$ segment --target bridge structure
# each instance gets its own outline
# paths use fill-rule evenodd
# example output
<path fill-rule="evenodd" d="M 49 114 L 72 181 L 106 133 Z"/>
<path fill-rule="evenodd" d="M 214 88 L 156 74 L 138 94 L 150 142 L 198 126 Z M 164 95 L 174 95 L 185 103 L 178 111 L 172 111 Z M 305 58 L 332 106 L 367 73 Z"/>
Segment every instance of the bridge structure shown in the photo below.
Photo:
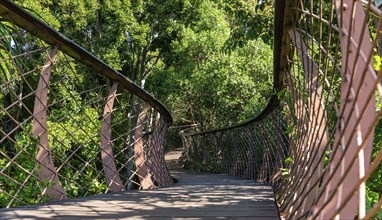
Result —
<path fill-rule="evenodd" d="M 274 93 L 263 111 L 252 119 L 228 127 L 202 132 L 190 128 L 180 133 L 183 141 L 182 155 L 179 160 L 185 170 L 170 168 L 166 163 L 164 148 L 166 134 L 172 122 L 171 114 L 160 102 L 133 82 L 69 39 L 56 31 L 9 0 L 1 0 L 0 5 L 0 125 L 0 219 L 27 218 L 31 219 L 58 218 L 174 218 L 311 219 L 372 219 L 379 215 L 382 205 L 381 194 L 372 205 L 368 200 L 366 182 L 381 172 L 382 145 L 382 95 L 380 58 L 382 54 L 382 11 L 373 0 L 304 1 L 286 0 L 275 1 L 274 68 Z M 167 162 L 173 163 L 178 158 L 170 154 Z"/>

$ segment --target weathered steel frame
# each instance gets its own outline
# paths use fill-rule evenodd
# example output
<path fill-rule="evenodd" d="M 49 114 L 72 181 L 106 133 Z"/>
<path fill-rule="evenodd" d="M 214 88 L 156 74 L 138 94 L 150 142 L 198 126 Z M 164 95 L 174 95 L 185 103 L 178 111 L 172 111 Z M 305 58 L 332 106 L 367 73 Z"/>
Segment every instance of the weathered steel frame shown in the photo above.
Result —
<path fill-rule="evenodd" d="M 67 198 L 66 194 L 61 184 L 56 170 L 54 166 L 53 160 L 51 154 L 51 150 L 49 146 L 47 121 L 48 91 L 49 83 L 55 58 L 58 51 L 58 46 L 53 46 L 44 65 L 36 92 L 35 97 L 33 119 L 33 134 L 35 137 L 39 137 L 39 150 L 36 156 L 36 162 L 38 162 L 40 166 L 39 173 L 39 178 L 42 183 L 49 185 L 43 189 L 42 195 L 46 195 L 53 199 L 59 200 Z M 52 182 L 53 184 L 52 188 L 49 186 Z"/>
<path fill-rule="evenodd" d="M 115 160 L 112 147 L 112 135 L 111 128 L 112 126 L 111 121 L 113 110 L 114 101 L 117 97 L 117 93 L 118 83 L 113 83 L 106 101 L 103 114 L 101 132 L 101 155 L 105 177 L 107 181 L 110 192 L 116 192 L 125 191 L 117 169 L 116 167 Z"/>
<path fill-rule="evenodd" d="M 52 199 L 64 199 L 68 197 L 60 182 L 59 176 L 67 189 L 67 182 L 71 182 L 78 187 L 78 185 L 68 177 L 63 176 L 60 172 L 66 165 L 70 169 L 75 168 L 68 163 L 69 158 L 76 157 L 80 160 L 82 168 L 75 171 L 80 175 L 86 175 L 82 170 L 89 166 L 96 176 L 105 176 L 108 188 L 106 191 L 118 192 L 124 190 L 119 173 L 123 168 L 117 169 L 112 147 L 114 140 L 112 134 L 112 119 L 114 112 L 113 106 L 117 96 L 117 85 L 144 101 L 149 106 L 151 111 L 156 113 L 161 123 L 157 123 L 155 138 L 159 140 L 155 147 L 158 154 L 163 154 L 165 134 L 172 121 L 171 115 L 165 107 L 148 93 L 120 73 L 113 69 L 85 50 L 61 34 L 55 31 L 47 25 L 26 12 L 11 1 L 5 0 L 0 2 L 0 15 L 4 21 L 9 21 L 12 25 L 17 26 L 37 37 L 32 39 L 53 45 L 47 60 L 43 66 L 38 88 L 33 88 L 26 82 L 32 92 L 26 96 L 31 97 L 35 94 L 34 110 L 32 114 L 21 98 L 20 103 L 30 115 L 24 122 L 19 122 L 6 110 L 12 107 L 11 105 L 0 109 L 4 113 L 18 126 L 11 131 L 12 132 L 19 128 L 24 131 L 28 130 L 22 125 L 33 119 L 33 137 L 39 138 L 38 152 L 35 159 L 38 165 L 32 170 L 23 167 L 14 160 L 22 152 L 18 152 L 16 156 L 7 158 L 9 162 L 5 168 L 15 166 L 21 169 L 28 177 L 23 183 L 11 177 L 5 177 L 22 187 L 14 195 L 5 193 L 11 198 L 8 207 L 15 201 L 19 201 L 17 196 L 29 179 L 38 178 L 46 185 L 38 201 L 42 199 L 44 195 Z M 65 159 L 52 157 L 53 152 L 49 146 L 48 135 L 51 135 L 47 126 L 47 119 L 49 111 L 52 106 L 59 106 L 56 99 L 53 104 L 48 100 L 49 81 L 55 57 L 58 51 L 64 52 L 63 60 L 70 60 L 67 55 L 71 56 L 77 61 L 101 76 L 105 77 L 109 83 L 114 83 L 107 97 L 102 116 L 98 118 L 101 122 L 100 142 L 94 141 L 94 136 L 89 136 L 82 127 L 76 128 L 74 132 L 85 132 L 85 136 L 89 139 L 79 143 L 91 142 L 98 145 L 100 150 L 93 152 L 100 153 L 101 158 L 95 157 L 85 162 L 77 152 L 82 146 L 81 144 L 73 149 L 69 149 Z M 139 166 L 137 171 L 147 170 L 147 174 L 156 169 L 160 170 L 161 186 L 174 184 L 165 163 L 164 155 L 156 155 L 157 160 L 151 169 Z M 143 138 L 143 126 L 139 126 L 134 132 L 140 136 L 136 143 L 138 153 L 139 144 L 144 145 Z M 43 47 L 35 51 L 27 51 L 23 56 L 35 53 L 41 54 L 47 49 Z M 96 169 L 92 162 L 102 162 L 103 172 Z M 5 138 L 17 145 L 9 134 L 0 129 Z M 60 127 L 68 136 L 73 137 L 73 133 L 58 123 Z M 20 146 L 28 156 L 34 156 L 27 152 L 25 146 Z M 62 145 L 61 140 L 53 136 L 54 141 Z M 97 103 L 97 109 L 103 101 L 101 97 Z M 50 120 L 62 120 L 51 115 Z M 64 117 L 75 120 L 73 116 L 69 115 Z M 100 86 L 96 88 L 98 92 L 104 87 Z M 136 158 L 147 158 L 144 154 Z M 39 66 L 31 72 L 39 70 Z M 98 125 L 98 121 L 94 124 L 92 120 L 92 125 Z M 19 74 L 30 74 L 30 72 L 25 73 L 21 72 Z M 98 99 L 100 94 L 95 94 Z M 122 138 L 117 134 L 117 139 Z M 119 165 L 125 166 L 119 161 Z M 0 176 L 6 176 L 2 172 Z M 73 67 L 68 68 L 74 71 Z M 75 96 L 71 94 L 71 99 Z M 117 152 L 118 156 L 122 152 Z M 143 164 L 151 163 L 147 161 Z"/>

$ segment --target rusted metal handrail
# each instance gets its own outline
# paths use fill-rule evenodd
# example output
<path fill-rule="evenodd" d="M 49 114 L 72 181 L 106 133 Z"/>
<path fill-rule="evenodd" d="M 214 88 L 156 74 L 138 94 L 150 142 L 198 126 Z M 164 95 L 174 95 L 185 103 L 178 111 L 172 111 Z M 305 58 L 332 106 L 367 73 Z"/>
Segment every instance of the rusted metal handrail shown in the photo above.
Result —
<path fill-rule="evenodd" d="M 371 183 L 372 180 L 381 183 L 377 173 L 382 172 L 382 138 L 380 134 L 382 130 L 382 88 L 381 83 L 382 73 L 380 64 L 381 56 L 382 11 L 374 5 L 374 1 L 350 1 L 345 0 L 329 1 L 304 1 L 286 0 L 275 2 L 274 83 L 274 89 L 277 94 L 272 97 L 266 109 L 258 116 L 245 122 L 228 127 L 204 132 L 194 132 L 190 130 L 182 133 L 184 149 L 184 166 L 196 170 L 230 174 L 269 183 L 273 186 L 279 205 L 280 211 L 286 219 L 310 218 L 315 219 L 369 219 L 375 215 L 382 216 L 382 192 Z"/>
<path fill-rule="evenodd" d="M 151 95 L 141 88 L 128 78 L 109 66 L 92 54 L 62 34 L 56 31 L 45 23 L 35 17 L 27 12 L 11 1 L 5 0 L 0 2 L 0 14 L 2 18 L 8 20 L 17 26 L 21 27 L 42 40 L 52 45 L 57 45 L 61 51 L 82 63 L 89 66 L 100 74 L 102 74 L 109 79 L 116 82 L 138 96 L 138 97 L 147 102 L 152 106 L 166 118 L 166 120 L 172 123 L 172 116 L 165 106 Z"/>
<path fill-rule="evenodd" d="M 166 166 L 163 153 L 166 132 L 172 122 L 172 118 L 168 110 L 157 100 L 133 82 L 72 41 L 8 0 L 0 1 L 0 93 L 0 208 L 32 204 L 52 200 L 80 197 L 88 195 L 137 189 L 147 189 L 172 185 L 173 181 Z"/>

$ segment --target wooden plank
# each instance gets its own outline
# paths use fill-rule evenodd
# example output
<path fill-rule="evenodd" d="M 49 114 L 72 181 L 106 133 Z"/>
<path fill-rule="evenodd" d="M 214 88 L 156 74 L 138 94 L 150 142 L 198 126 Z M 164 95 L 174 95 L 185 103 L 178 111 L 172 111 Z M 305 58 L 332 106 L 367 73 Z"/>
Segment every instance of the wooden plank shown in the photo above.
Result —
<path fill-rule="evenodd" d="M 174 186 L 170 187 L 144 191 L 136 191 L 112 193 L 62 201 L 52 202 L 44 205 L 40 205 L 0 210 L 0 219 L 45 219 L 49 218 L 68 219 L 126 219 L 130 218 L 139 219 L 214 219 L 218 218 L 253 219 L 279 219 L 278 209 L 275 203 L 274 196 L 271 187 L 263 184 L 252 181 L 230 176 L 187 172 L 170 166 L 173 171 L 172 173 L 178 181 Z M 178 159 L 172 152 L 168 158 Z"/>

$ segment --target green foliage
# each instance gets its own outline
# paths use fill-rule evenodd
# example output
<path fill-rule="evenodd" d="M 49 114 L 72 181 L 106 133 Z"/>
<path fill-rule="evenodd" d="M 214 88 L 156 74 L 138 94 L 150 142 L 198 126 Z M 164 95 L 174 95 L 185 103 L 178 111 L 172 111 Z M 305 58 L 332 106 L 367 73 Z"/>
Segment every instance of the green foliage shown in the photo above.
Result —
<path fill-rule="evenodd" d="M 169 103 L 173 111 L 183 113 L 174 117 L 183 119 L 175 122 L 180 124 L 196 121 L 209 127 L 224 125 L 223 118 L 228 116 L 230 123 L 239 121 L 257 114 L 261 105 L 265 103 L 272 80 L 267 75 L 271 75 L 271 53 L 268 45 L 262 46 L 260 42 L 271 45 L 273 24 L 272 5 L 254 1 L 244 2 L 231 1 L 191 0 L 161 1 L 156 0 L 144 1 L 121 0 L 115 1 L 79 1 L 20 0 L 19 3 L 28 8 L 32 8 L 33 14 L 44 14 L 43 19 L 55 28 L 98 56 L 112 66 L 140 85 L 145 86 L 165 103 Z M 198 106 L 209 104 L 205 107 L 217 112 L 213 115 L 210 110 L 204 118 L 204 110 Z M 260 106 L 251 105 L 259 100 L 263 101 Z M 231 87 L 225 91 L 220 91 L 225 87 Z M 204 93 L 200 98 L 196 93 Z M 211 100 L 210 96 L 219 95 Z M 209 84 L 217 88 L 208 88 Z M 151 85 L 146 85 L 146 78 Z M 257 10 L 260 5 L 263 10 Z"/>
<path fill-rule="evenodd" d="M 269 24 L 272 20 L 271 6 L 265 6 L 262 11 L 256 11 L 257 4 L 253 2 L 198 0 L 148 0 L 118 0 L 114 1 L 80 0 L 15 0 L 21 5 L 59 31 L 73 40 L 140 85 L 145 87 L 170 107 L 174 114 L 176 124 L 198 123 L 205 129 L 237 122 L 256 115 L 262 109 L 271 93 L 272 81 L 272 52 L 269 45 L 272 37 Z M 104 193 L 107 189 L 106 182 L 96 170 L 103 170 L 100 161 L 95 159 L 100 157 L 99 144 L 100 117 L 103 104 L 99 97 L 104 97 L 104 92 L 82 93 L 105 83 L 83 66 L 59 53 L 52 74 L 48 98 L 49 108 L 47 125 L 49 129 L 49 144 L 54 155 L 55 167 L 60 167 L 61 183 L 70 196 L 81 196 L 93 193 Z M 16 105 L 7 111 L 18 121 L 27 121 L 25 128 L 15 131 L 11 136 L 17 143 L 2 142 L 1 152 L 7 152 L 7 157 L 0 159 L 0 168 L 15 175 L 15 181 L 1 180 L 0 187 L 12 195 L 17 194 L 18 201 L 11 205 L 31 204 L 50 199 L 41 197 L 42 190 L 53 185 L 38 181 L 38 168 L 34 159 L 38 149 L 38 140 L 31 135 L 30 112 Z M 0 63 L 1 85 L 6 81 L 8 86 L 0 95 L 0 106 L 4 107 L 16 102 L 19 95 L 32 94 L 37 85 L 41 68 L 46 58 L 45 54 L 36 53 L 28 59 L 22 57 Z M 12 39 L 1 38 L 0 59 L 4 60 L 9 57 L 44 46 L 41 42 L 34 44 L 30 43 L 30 36 L 21 34 Z M 126 111 L 134 115 L 130 107 L 130 96 L 121 97 L 117 98 L 124 105 L 120 106 L 123 112 L 114 114 L 114 118 L 126 118 Z M 0 122 L 7 125 L 7 129 L 11 129 L 15 126 L 8 116 L 4 114 L 0 116 Z M 126 150 L 125 141 L 121 137 L 113 142 L 115 149 Z M 26 172 L 9 162 L 17 152 L 22 152 L 15 161 L 23 167 L 31 167 Z M 17 75 L 12 75 L 12 69 L 21 69 L 25 72 L 32 71 L 24 79 Z M 1 33 L 5 36 L 10 35 L 7 31 L 13 28 L 2 22 L 0 28 Z M 1 206 L 6 206 L 10 198 L 7 194 L 0 194 Z M 26 106 L 33 106 L 35 96 L 31 95 L 23 100 Z M 17 192 L 20 183 L 26 182 L 24 191 Z M 132 125 L 126 121 L 128 125 L 117 127 L 113 133 Z M 34 177 L 27 180 L 29 173 Z M 127 155 L 119 154 L 118 159 Z M 208 167 L 215 170 L 219 167 Z"/>
<path fill-rule="evenodd" d="M 38 174 L 38 167 L 35 163 L 34 156 L 37 152 L 36 151 L 38 144 L 37 140 L 30 136 L 32 126 L 28 125 L 25 130 L 15 135 L 15 142 L 11 149 L 4 145 L 0 147 L 0 151 L 5 152 L 9 152 L 7 156 L 0 160 L 0 168 L 5 175 L 0 175 L 0 182 L 1 188 L 7 193 L 1 193 L 0 198 L 0 207 L 7 207 L 12 195 L 17 195 L 17 200 L 12 203 L 12 206 L 15 205 L 34 204 L 39 202 L 43 202 L 50 199 L 46 197 L 41 197 L 41 193 L 44 187 L 49 185 L 40 181 L 36 177 Z M 19 153 L 13 163 L 9 159 L 17 153 Z M 21 183 L 24 184 L 20 192 Z M 14 162 L 20 165 L 19 166 L 15 166 Z M 30 173 L 35 176 L 29 177 Z M 27 168 L 29 169 L 22 169 Z"/>
<path fill-rule="evenodd" d="M 245 1 L 240 1 L 230 0 L 228 1 L 219 1 L 219 5 L 226 13 L 230 19 L 230 36 L 226 43 L 226 49 L 230 50 L 231 49 L 237 47 L 245 47 L 248 41 L 258 39 L 262 39 L 267 45 L 272 45 L 273 41 L 273 23 L 274 19 L 273 14 L 273 4 L 269 1 L 259 1 L 255 0 Z"/>
<path fill-rule="evenodd" d="M 223 126 L 253 117 L 263 109 L 272 91 L 272 54 L 273 6 L 267 1 L 177 0 L 118 0 L 112 1 L 84 0 L 15 0 L 21 5 L 62 33 L 99 57 L 104 61 L 153 93 L 172 110 L 176 124 L 200 124 L 202 130 Z M 92 167 L 102 169 L 99 161 L 92 158 L 99 158 L 99 137 L 101 109 L 97 109 L 92 103 L 105 94 L 84 95 L 78 92 L 93 88 L 99 84 L 96 78 L 80 65 L 60 54 L 57 58 L 52 77 L 53 81 L 65 78 L 61 83 L 51 86 L 49 92 L 56 95 L 48 101 L 52 104 L 48 121 L 50 144 L 53 152 L 59 160 L 54 161 L 57 168 L 75 152 L 76 156 L 60 169 L 59 174 L 67 178 L 61 182 L 70 196 L 82 196 L 91 193 L 102 193 L 108 190 L 104 180 Z M 39 168 L 34 161 L 38 146 L 37 140 L 31 136 L 32 125 L 28 125 L 11 135 L 15 143 L 3 142 L 0 150 L 8 154 L 0 159 L 0 170 L 12 175 L 13 181 L 0 174 L 0 188 L 12 195 L 17 194 L 18 200 L 13 205 L 31 204 L 50 199 L 40 195 L 43 189 L 52 185 L 36 179 Z M 18 68 L 32 70 L 38 62 L 40 66 L 44 61 L 41 55 L 35 55 L 29 59 L 17 59 L 1 62 L 0 67 L 0 84 L 7 82 L 8 87 L 0 92 L 0 107 L 8 106 L 16 101 L 19 94 L 29 94 L 28 86 L 35 88 L 37 84 L 37 72 L 27 77 L 28 85 L 18 76 L 12 75 L 11 70 Z M 41 46 L 26 43 L 28 36 L 14 36 L 0 39 L 0 60 L 4 60 L 15 55 Z M 367 204 L 369 209 L 382 196 L 382 168 L 380 164 L 367 183 Z M 203 161 L 199 161 L 192 165 L 194 169 L 218 171 L 226 159 L 216 159 L 218 165 L 207 164 Z M 382 126 L 381 121 L 376 129 L 372 157 L 375 158 L 382 146 Z M 312 37 L 326 36 L 329 30 L 325 27 L 316 27 L 308 19 L 301 21 L 301 26 L 312 26 Z M 16 106 L 8 111 L 18 121 L 25 121 L 29 115 L 26 110 Z M 3 21 L 0 26 L 0 35 L 8 36 L 13 27 Z M 12 121 L 3 113 L 0 117 L 0 122 L 7 125 L 7 129 L 13 126 Z M 374 55 L 374 69 L 380 71 L 382 61 L 380 55 Z M 0 206 L 5 207 L 11 198 L 3 192 L 0 196 Z M 17 152 L 21 152 L 14 161 L 29 170 L 20 169 L 9 161 Z M 289 126 L 286 133 L 297 139 L 296 127 Z M 116 149 L 124 150 L 124 139 L 113 142 Z M 114 116 L 122 118 L 126 117 L 125 113 L 129 110 L 127 105 L 120 107 L 125 111 Z M 29 177 L 29 172 L 34 175 L 25 183 L 23 191 L 18 192 L 20 185 Z M 283 177 L 289 175 L 289 168 L 281 168 Z M 312 57 L 318 56 L 319 47 L 314 46 Z M 119 97 L 120 102 L 129 103 L 129 98 Z M 31 106 L 33 96 L 23 101 Z M 230 148 L 226 147 L 223 155 L 230 155 Z M 216 150 L 210 149 L 209 155 L 217 155 Z M 327 117 L 332 120 L 338 116 L 333 113 Z M 285 165 L 291 163 L 293 158 L 286 158 Z M 325 164 L 328 164 L 328 156 L 330 152 L 326 151 Z M 301 96 L 306 99 L 308 94 L 302 92 Z M 321 44 L 325 45 L 328 39 L 323 39 Z M 323 19 L 329 20 L 327 16 L 324 12 Z M 332 41 L 337 42 L 337 38 L 333 36 Z M 382 105 L 378 101 L 377 110 Z M 322 8 L 331 8 L 327 4 Z M 79 161 L 76 157 L 84 158 Z M 118 155 L 121 159 L 125 155 Z"/>
<path fill-rule="evenodd" d="M 284 176 L 288 177 L 290 173 L 290 170 L 287 168 L 279 168 L 281 172 L 281 174 L 284 178 Z"/>
<path fill-rule="evenodd" d="M 379 194 L 371 190 L 367 187 L 366 188 L 366 209 L 368 210 L 374 207 L 374 205 L 378 203 L 380 196 L 381 195 L 377 195 Z M 374 215 L 375 219 L 382 219 L 382 206 L 379 211 Z"/>
<path fill-rule="evenodd" d="M 14 2 L 23 7 L 28 11 L 32 13 L 40 19 L 47 23 L 48 24 L 55 29 L 57 29 L 61 27 L 60 22 L 57 17 L 51 9 L 51 8 L 55 3 L 57 1 L 51 0 L 36 0 L 38 1 L 30 0 L 14 0 L 16 1 Z"/>
<path fill-rule="evenodd" d="M 169 62 L 161 64 L 148 79 L 146 88 L 154 93 L 158 97 L 164 101 L 167 106 L 171 108 L 174 113 L 175 123 L 196 123 L 201 124 L 203 129 L 222 126 L 252 117 L 258 113 L 266 103 L 272 87 L 272 52 L 269 46 L 263 43 L 261 39 L 255 40 L 249 40 L 245 42 L 245 47 L 236 47 L 226 50 L 226 43 L 229 38 L 231 30 L 228 17 L 224 10 L 218 10 L 219 6 L 214 2 L 204 1 L 196 10 L 200 15 L 193 26 L 183 27 L 180 33 L 181 39 L 172 43 L 174 51 Z"/>
<path fill-rule="evenodd" d="M 372 173 L 371 177 L 367 180 L 367 185 L 370 191 L 377 193 L 381 198 L 382 196 L 382 181 L 381 183 L 382 177 L 382 164 L 380 163 L 377 167 L 377 169 Z M 382 120 L 380 120 L 378 125 L 376 126 L 375 133 L 373 148 L 372 153 L 372 161 L 377 156 L 378 152 L 382 150 Z"/>
<path fill-rule="evenodd" d="M 382 62 L 381 58 L 382 57 L 378 55 L 374 55 L 374 67 L 375 71 L 380 71 Z"/>

